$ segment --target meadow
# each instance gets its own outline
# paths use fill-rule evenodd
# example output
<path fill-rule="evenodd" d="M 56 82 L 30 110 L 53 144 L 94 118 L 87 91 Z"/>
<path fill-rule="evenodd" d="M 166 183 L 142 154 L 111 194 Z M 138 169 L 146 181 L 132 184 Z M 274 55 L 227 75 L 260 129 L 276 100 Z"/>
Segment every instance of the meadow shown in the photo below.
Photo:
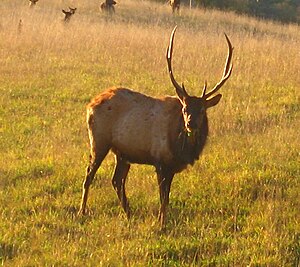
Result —
<path fill-rule="evenodd" d="M 182 8 L 180 15 L 172 16 L 169 6 L 149 1 L 122 0 L 116 7 L 116 14 L 111 17 L 99 12 L 98 1 L 43 0 L 30 10 L 26 1 L 2 0 L 0 4 L 0 255 L 1 266 L 300 266 L 300 141 L 299 137 L 300 113 L 300 28 L 296 25 L 286 25 L 218 11 Z M 171 190 L 167 229 L 162 233 L 158 222 L 159 196 L 154 167 L 133 164 L 127 182 L 127 192 L 133 215 L 129 223 L 125 217 L 111 183 L 114 166 L 114 156 L 110 153 L 101 166 L 91 187 L 88 203 L 89 215 L 78 217 L 82 186 L 89 155 L 89 147 L 85 118 L 85 108 L 91 98 L 110 86 L 124 86 L 152 96 L 176 95 L 168 76 L 165 54 L 171 31 L 178 24 L 174 47 L 173 66 L 176 79 L 182 81 L 190 94 L 200 95 L 205 79 L 210 89 L 218 82 L 222 74 L 227 48 L 223 32 L 227 33 L 234 45 L 233 70 L 231 78 L 221 90 L 223 97 L 220 103 L 208 112 L 210 131 L 209 140 L 200 159 L 194 166 L 175 176 Z M 64 24 L 61 9 L 70 6 L 79 8 L 68 24 Z"/>

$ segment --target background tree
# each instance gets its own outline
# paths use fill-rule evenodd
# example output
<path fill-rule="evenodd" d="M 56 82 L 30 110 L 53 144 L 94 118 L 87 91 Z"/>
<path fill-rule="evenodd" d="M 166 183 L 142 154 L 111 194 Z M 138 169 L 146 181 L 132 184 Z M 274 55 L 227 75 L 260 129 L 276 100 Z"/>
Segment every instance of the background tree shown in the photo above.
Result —
<path fill-rule="evenodd" d="M 221 0 L 195 0 L 197 5 L 203 8 L 214 8 L 224 10 L 230 10 L 234 11 L 238 13 L 246 14 L 267 19 L 279 20 L 283 22 L 293 22 L 300 23 L 300 0 L 226 0 L 228 1 Z"/>

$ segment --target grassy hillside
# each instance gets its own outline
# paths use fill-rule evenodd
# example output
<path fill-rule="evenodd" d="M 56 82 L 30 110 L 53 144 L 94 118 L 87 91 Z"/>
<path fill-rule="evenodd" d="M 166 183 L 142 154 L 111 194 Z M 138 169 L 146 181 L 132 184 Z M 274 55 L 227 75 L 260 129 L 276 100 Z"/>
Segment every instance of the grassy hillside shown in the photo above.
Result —
<path fill-rule="evenodd" d="M 220 12 L 182 9 L 180 16 L 173 17 L 168 6 L 142 1 L 122 0 L 116 7 L 116 14 L 112 17 L 99 13 L 98 1 L 76 1 L 44 0 L 39 2 L 34 10 L 28 8 L 26 1 L 2 0 L 0 6 L 0 265 L 9 266 L 300 266 L 300 152 L 299 136 L 300 114 L 300 26 L 274 24 Z M 99 170 L 89 196 L 89 215 L 83 218 L 76 217 L 80 202 L 82 183 L 88 161 L 89 150 L 85 122 L 85 106 L 93 96 L 112 85 L 125 86 L 153 96 L 175 93 L 167 75 L 165 53 L 170 33 L 176 23 L 178 27 L 174 51 L 174 71 L 178 81 L 184 81 L 189 94 L 199 95 L 206 78 L 210 88 L 220 79 L 227 51 L 223 32 L 227 33 L 234 46 L 234 68 L 232 76 L 222 90 L 223 97 L 219 105 L 209 111 L 210 137 L 202 157 L 194 166 L 174 177 L 170 199 L 169 220 L 165 234 L 160 232 L 157 217 L 159 206 L 158 188 L 153 167 L 140 165 L 131 166 L 127 187 L 129 199 L 133 212 L 133 220 L 128 223 L 120 207 L 111 183 L 114 161 L 113 155 L 109 154 Z M 67 26 L 62 23 L 63 15 L 60 9 L 77 5 L 78 11 Z M 22 19 L 22 27 L 17 26 Z"/>

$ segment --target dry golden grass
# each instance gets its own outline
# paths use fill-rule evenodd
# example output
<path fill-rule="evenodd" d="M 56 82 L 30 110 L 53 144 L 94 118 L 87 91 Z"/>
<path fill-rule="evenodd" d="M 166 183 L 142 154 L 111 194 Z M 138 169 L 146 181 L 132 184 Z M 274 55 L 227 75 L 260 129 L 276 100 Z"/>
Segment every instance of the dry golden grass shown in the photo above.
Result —
<path fill-rule="evenodd" d="M 97 1 L 78 1 L 42 0 L 31 10 L 26 1 L 2 0 L 0 4 L 0 159 L 0 195 L 0 262 L 6 266 L 222 266 L 299 266 L 300 256 L 299 148 L 300 102 L 300 35 L 299 26 L 278 24 L 222 12 L 183 8 L 180 16 L 171 16 L 170 6 L 144 1 L 122 0 L 116 7 L 116 15 L 111 17 L 100 14 Z M 81 219 L 74 216 L 79 206 L 82 182 L 88 158 L 88 143 L 85 125 L 85 106 L 92 97 L 107 87 L 114 85 L 124 86 L 152 95 L 175 94 L 167 74 L 165 54 L 170 32 L 178 24 L 174 50 L 174 72 L 178 81 L 183 81 L 190 94 L 199 94 L 205 80 L 212 86 L 220 79 L 227 51 L 223 32 L 227 33 L 234 46 L 234 68 L 232 76 L 222 90 L 223 98 L 218 106 L 209 112 L 210 140 L 199 162 L 192 168 L 175 177 L 171 192 L 170 219 L 167 232 L 161 235 L 156 219 L 158 208 L 158 190 L 153 168 L 134 165 L 129 175 L 128 192 L 134 215 L 133 221 L 128 225 L 119 206 L 110 181 L 114 163 L 111 154 L 104 162 L 92 187 L 89 202 L 91 216 Z M 68 25 L 64 24 L 61 9 L 70 6 L 79 8 Z M 17 25 L 22 18 L 22 29 Z"/>

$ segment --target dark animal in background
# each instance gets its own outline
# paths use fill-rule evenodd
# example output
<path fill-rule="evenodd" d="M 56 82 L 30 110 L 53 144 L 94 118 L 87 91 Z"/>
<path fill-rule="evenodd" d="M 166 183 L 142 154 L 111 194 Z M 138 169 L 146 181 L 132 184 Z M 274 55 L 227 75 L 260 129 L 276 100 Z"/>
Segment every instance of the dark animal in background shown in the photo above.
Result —
<path fill-rule="evenodd" d="M 106 12 L 110 14 L 115 13 L 115 10 L 114 5 L 118 4 L 117 3 L 116 1 L 112 0 L 106 0 L 106 1 L 100 4 L 100 8 L 102 12 Z"/>
<path fill-rule="evenodd" d="M 67 22 L 69 22 L 71 18 L 75 13 L 75 12 L 77 9 L 78 8 L 73 8 L 69 7 L 69 11 L 62 10 L 62 11 L 65 15 L 64 21 Z"/>
<path fill-rule="evenodd" d="M 189 164 L 193 165 L 200 155 L 205 145 L 208 134 L 208 126 L 207 109 L 218 104 L 221 98 L 221 94 L 214 95 L 223 85 L 231 75 L 232 67 L 231 61 L 233 49 L 229 39 L 225 34 L 228 47 L 228 54 L 223 75 L 220 81 L 210 92 L 206 93 L 206 82 L 201 97 L 190 96 L 183 85 L 179 85 L 174 78 L 171 65 L 175 27 L 171 34 L 170 41 L 167 51 L 167 60 L 169 75 L 178 96 L 167 96 L 160 98 L 155 98 L 124 88 L 110 88 L 94 98 L 87 106 L 87 124 L 91 148 L 90 153 L 90 161 L 83 186 L 82 200 L 79 214 L 85 214 L 89 188 L 100 165 L 110 150 L 115 154 L 116 165 L 112 181 L 113 186 L 128 218 L 130 218 L 130 210 L 125 190 L 125 182 L 131 163 L 146 164 L 153 165 L 156 170 L 159 188 L 161 206 L 159 214 L 159 219 L 162 227 L 165 227 L 167 207 L 169 202 L 169 193 L 174 175 L 186 169 Z"/>
<path fill-rule="evenodd" d="M 39 0 L 29 0 L 29 5 L 30 7 L 34 7 Z"/>
<path fill-rule="evenodd" d="M 180 0 L 169 0 L 169 3 L 172 9 L 172 13 L 175 13 L 176 10 L 178 14 L 179 13 L 180 7 Z"/>

